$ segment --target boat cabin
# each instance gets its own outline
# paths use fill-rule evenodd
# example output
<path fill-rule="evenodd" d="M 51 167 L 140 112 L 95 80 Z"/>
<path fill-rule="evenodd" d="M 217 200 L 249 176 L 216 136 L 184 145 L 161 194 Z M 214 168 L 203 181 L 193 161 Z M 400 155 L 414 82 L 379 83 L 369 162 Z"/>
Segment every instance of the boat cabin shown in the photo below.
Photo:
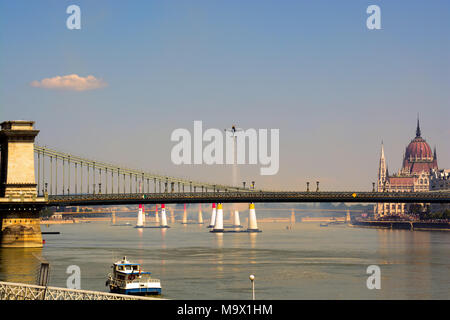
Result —
<path fill-rule="evenodd" d="M 121 261 L 114 263 L 113 268 L 115 278 L 119 280 L 132 280 L 136 278 L 136 276 L 146 275 L 150 275 L 152 273 L 150 272 L 146 272 L 142 271 L 141 265 L 136 263 L 132 263 L 127 260 L 125 256 Z"/>

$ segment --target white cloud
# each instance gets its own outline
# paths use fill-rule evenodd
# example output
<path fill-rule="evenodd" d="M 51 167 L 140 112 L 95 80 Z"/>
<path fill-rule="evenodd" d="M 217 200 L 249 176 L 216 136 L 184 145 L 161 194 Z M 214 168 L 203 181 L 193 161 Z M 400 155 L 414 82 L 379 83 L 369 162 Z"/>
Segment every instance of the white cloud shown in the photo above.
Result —
<path fill-rule="evenodd" d="M 39 81 L 37 80 L 31 82 L 31 86 L 40 88 L 51 89 L 69 90 L 76 91 L 83 91 L 96 89 L 105 87 L 108 84 L 102 80 L 95 77 L 91 75 L 85 76 L 87 77 L 82 77 L 76 74 L 70 74 L 72 75 L 58 76 L 51 78 L 45 78 Z"/>

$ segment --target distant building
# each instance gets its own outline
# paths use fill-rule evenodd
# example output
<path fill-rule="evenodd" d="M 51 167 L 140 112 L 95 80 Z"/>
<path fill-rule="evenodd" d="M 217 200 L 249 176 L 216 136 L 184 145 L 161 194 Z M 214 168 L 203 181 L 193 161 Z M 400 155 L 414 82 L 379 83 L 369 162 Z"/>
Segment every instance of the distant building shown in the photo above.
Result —
<path fill-rule="evenodd" d="M 441 170 L 432 170 L 430 176 L 430 191 L 450 191 L 450 169 L 443 169 Z M 431 211 L 436 212 L 442 211 L 450 209 L 450 203 L 445 203 L 443 204 L 431 204 Z"/>
<path fill-rule="evenodd" d="M 53 214 L 50 218 L 54 220 L 62 220 L 62 214 L 60 213 L 56 213 L 54 214 Z"/>
<path fill-rule="evenodd" d="M 417 121 L 416 136 L 409 144 L 406 148 L 401 169 L 396 173 L 390 176 L 386 163 L 383 143 L 381 147 L 381 153 L 378 173 L 377 192 L 417 192 L 430 190 L 430 184 L 431 172 L 438 170 L 436 147 L 433 153 L 426 140 L 421 137 L 421 132 L 419 118 Z M 380 203 L 375 205 L 374 209 L 374 213 L 376 217 L 387 215 L 399 215 L 408 213 L 410 205 L 403 203 Z"/>
<path fill-rule="evenodd" d="M 430 176 L 430 191 L 450 190 L 450 169 L 443 169 L 441 170 L 432 170 Z"/>

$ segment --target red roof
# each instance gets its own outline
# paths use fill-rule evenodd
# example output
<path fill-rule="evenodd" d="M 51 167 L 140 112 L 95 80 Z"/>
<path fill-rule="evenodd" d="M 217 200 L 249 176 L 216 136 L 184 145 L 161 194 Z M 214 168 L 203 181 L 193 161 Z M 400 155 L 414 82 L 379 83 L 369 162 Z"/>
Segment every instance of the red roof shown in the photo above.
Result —
<path fill-rule="evenodd" d="M 389 182 L 391 186 L 413 186 L 414 184 L 414 177 L 389 177 Z"/>
<path fill-rule="evenodd" d="M 406 149 L 405 158 L 407 159 L 411 159 L 409 158 L 415 159 L 426 160 L 433 159 L 433 154 L 431 149 L 427 142 L 422 138 L 420 137 L 415 137 L 417 138 L 413 139 Z"/>

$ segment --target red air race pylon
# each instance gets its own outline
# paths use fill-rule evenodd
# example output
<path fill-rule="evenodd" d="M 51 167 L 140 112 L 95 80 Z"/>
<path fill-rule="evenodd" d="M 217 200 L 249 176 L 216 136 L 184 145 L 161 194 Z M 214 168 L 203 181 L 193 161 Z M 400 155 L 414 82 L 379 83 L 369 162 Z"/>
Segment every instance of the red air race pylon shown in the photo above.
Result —
<path fill-rule="evenodd" d="M 169 227 L 167 223 L 166 213 L 165 204 L 161 204 L 161 222 L 160 227 L 163 228 L 169 228 Z"/>
<path fill-rule="evenodd" d="M 137 223 L 135 227 L 138 228 L 142 228 L 144 227 L 143 214 L 142 208 L 142 204 L 139 204 L 138 214 L 137 219 Z"/>
<path fill-rule="evenodd" d="M 213 228 L 215 224 L 216 216 L 216 203 L 212 203 L 212 211 L 210 223 L 208 227 L 209 228 Z"/>

